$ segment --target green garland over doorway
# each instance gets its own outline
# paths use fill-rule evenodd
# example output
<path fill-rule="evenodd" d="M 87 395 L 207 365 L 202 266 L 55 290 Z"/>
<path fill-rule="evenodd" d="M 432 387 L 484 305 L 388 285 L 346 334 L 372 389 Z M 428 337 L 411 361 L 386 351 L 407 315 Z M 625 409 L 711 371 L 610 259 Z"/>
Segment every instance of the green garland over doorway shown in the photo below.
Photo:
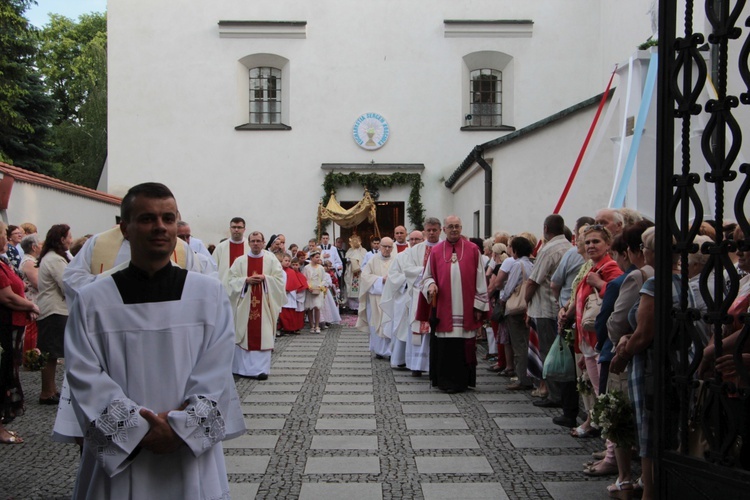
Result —
<path fill-rule="evenodd" d="M 414 229 L 422 230 L 424 218 L 424 207 L 421 200 L 421 190 L 423 183 L 420 174 L 410 173 L 375 174 L 374 173 L 362 174 L 356 172 L 342 173 L 329 172 L 325 177 L 323 185 L 324 190 L 323 205 L 327 205 L 332 193 L 335 193 L 338 186 L 348 186 L 358 183 L 372 192 L 382 188 L 388 188 L 400 185 L 412 185 L 406 210 L 410 222 Z M 322 223 L 322 229 L 327 228 L 329 221 Z"/>

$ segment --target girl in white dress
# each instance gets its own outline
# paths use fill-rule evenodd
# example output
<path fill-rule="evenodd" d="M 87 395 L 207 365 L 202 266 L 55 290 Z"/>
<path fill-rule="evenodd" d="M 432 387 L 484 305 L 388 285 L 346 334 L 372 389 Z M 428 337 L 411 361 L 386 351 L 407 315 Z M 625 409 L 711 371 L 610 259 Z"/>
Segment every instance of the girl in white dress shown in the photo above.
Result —
<path fill-rule="evenodd" d="M 309 258 L 311 263 L 304 268 L 303 273 L 307 279 L 308 283 L 308 289 L 305 300 L 305 308 L 308 313 L 308 318 L 310 325 L 311 333 L 320 333 L 320 311 L 324 304 L 325 278 L 326 274 L 321 262 L 320 251 L 316 249 L 310 252 Z"/>

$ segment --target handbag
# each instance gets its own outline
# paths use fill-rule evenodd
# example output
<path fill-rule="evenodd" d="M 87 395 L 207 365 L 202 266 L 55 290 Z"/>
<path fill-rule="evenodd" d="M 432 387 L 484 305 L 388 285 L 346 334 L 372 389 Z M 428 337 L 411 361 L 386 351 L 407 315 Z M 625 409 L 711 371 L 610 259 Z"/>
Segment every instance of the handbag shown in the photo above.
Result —
<path fill-rule="evenodd" d="M 522 267 L 522 280 L 508 299 L 505 305 L 505 315 L 513 315 L 522 314 L 527 311 L 527 304 L 525 299 L 527 279 L 525 269 L 520 261 L 519 263 Z"/>
<path fill-rule="evenodd" d="M 497 300 L 494 305 L 490 318 L 492 322 L 496 323 L 500 323 L 503 319 L 505 315 L 506 306 L 504 302 Z"/>
<path fill-rule="evenodd" d="M 567 382 L 574 381 L 576 377 L 575 362 L 571 351 L 566 340 L 563 336 L 557 335 L 555 338 L 543 365 L 543 379 L 560 382 Z"/>
<path fill-rule="evenodd" d="M 581 327 L 583 331 L 595 331 L 595 324 L 597 316 L 601 310 L 602 300 L 597 290 L 594 287 L 594 290 L 588 297 L 584 306 L 581 323 Z"/>

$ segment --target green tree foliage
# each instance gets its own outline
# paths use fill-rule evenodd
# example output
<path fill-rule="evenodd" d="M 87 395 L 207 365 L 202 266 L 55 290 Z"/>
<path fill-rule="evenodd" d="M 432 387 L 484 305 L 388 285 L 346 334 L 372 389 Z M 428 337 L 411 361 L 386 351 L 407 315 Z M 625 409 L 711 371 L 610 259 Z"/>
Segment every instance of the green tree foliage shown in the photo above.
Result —
<path fill-rule="evenodd" d="M 32 0 L 0 0 L 0 159 L 18 166 L 45 173 L 53 173 L 53 165 L 51 161 L 55 149 L 49 142 L 49 123 L 53 119 L 54 103 L 46 93 L 42 82 L 34 67 L 35 43 L 35 32 L 23 15 Z"/>
<path fill-rule="evenodd" d="M 94 13 L 81 16 L 77 22 L 60 15 L 50 14 L 50 20 L 39 33 L 39 51 L 37 55 L 37 65 L 50 94 L 56 103 L 56 116 L 52 123 L 52 140 L 59 147 L 55 159 L 59 166 L 59 178 L 95 189 L 107 155 L 107 53 L 106 14 Z"/>

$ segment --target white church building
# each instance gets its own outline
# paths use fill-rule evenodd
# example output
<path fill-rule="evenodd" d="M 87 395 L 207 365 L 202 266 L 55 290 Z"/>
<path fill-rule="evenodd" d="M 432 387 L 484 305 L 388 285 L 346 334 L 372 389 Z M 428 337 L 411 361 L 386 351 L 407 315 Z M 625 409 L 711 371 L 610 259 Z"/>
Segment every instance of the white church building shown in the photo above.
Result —
<path fill-rule="evenodd" d="M 421 201 L 424 216 L 460 215 L 464 221 L 464 235 L 486 236 L 486 229 L 540 232 L 543 218 L 552 212 L 580 152 L 613 70 L 619 64 L 601 120 L 561 214 L 569 221 L 608 205 L 617 179 L 618 159 L 627 154 L 619 129 L 638 109 L 650 54 L 636 49 L 652 35 L 652 0 L 548 0 L 541 2 L 502 0 L 377 0 L 366 2 L 339 0 L 212 1 L 178 0 L 108 0 L 109 101 L 109 154 L 100 189 L 119 197 L 137 182 L 161 181 L 174 190 L 182 215 L 202 241 L 215 243 L 227 236 L 230 217 L 245 217 L 249 229 L 284 234 L 302 247 L 313 234 L 326 176 L 381 174 L 385 181 L 376 191 L 380 230 L 386 234 L 398 223 L 414 228 L 413 205 Z M 363 184 L 338 182 L 335 196 L 346 207 L 363 198 Z M 630 191 L 629 205 L 647 210 L 649 195 L 643 187 L 636 201 Z M 653 148 L 654 130 L 646 126 L 641 148 Z M 421 180 L 421 188 L 400 181 L 416 174 Z M 630 182 L 648 186 L 653 180 L 637 174 Z M 492 183 L 488 185 L 482 162 L 492 169 Z M 482 145 L 479 164 L 474 157 L 477 145 Z M 623 96 L 626 88 L 635 96 L 631 101 Z"/>

